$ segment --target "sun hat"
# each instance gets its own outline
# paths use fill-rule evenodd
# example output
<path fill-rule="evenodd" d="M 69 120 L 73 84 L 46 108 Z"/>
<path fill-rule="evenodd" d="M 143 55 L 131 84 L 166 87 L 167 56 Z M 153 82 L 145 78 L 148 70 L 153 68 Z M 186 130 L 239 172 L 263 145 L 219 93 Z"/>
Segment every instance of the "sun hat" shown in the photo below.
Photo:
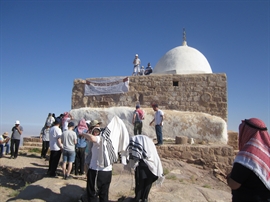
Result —
<path fill-rule="evenodd" d="M 90 122 L 90 127 L 93 127 L 97 125 L 97 124 L 101 124 L 103 122 L 99 122 L 98 120 L 94 120 Z"/>
<path fill-rule="evenodd" d="M 98 130 L 100 132 L 101 131 L 100 127 L 95 127 L 92 129 L 92 133 L 93 135 L 94 131 Z"/>
<path fill-rule="evenodd" d="M 134 56 L 138 56 L 138 54 L 137 54 Z"/>
<path fill-rule="evenodd" d="M 7 137 L 8 136 L 8 132 L 4 132 L 2 136 Z"/>
<path fill-rule="evenodd" d="M 16 119 L 15 124 L 20 124 L 20 122 L 21 121 L 17 120 Z"/>

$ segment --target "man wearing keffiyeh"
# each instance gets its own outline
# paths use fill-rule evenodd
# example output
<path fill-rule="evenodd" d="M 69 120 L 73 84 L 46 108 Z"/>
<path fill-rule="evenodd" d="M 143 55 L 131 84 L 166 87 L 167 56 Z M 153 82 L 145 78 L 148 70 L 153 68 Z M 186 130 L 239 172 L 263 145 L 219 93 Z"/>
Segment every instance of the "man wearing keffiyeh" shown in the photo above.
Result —
<path fill-rule="evenodd" d="M 270 201 L 270 137 L 264 122 L 259 119 L 255 118 L 243 120 L 239 127 L 239 151 L 235 159 L 231 173 L 227 177 L 227 181 L 229 186 L 232 190 L 232 202 L 241 201 L 248 201 L 257 202 Z"/>

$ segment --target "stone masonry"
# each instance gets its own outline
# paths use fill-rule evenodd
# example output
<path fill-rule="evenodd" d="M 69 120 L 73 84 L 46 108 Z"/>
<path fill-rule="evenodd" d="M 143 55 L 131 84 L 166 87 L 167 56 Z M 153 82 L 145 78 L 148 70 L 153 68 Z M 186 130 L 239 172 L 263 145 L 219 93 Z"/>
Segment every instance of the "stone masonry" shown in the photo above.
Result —
<path fill-rule="evenodd" d="M 165 144 L 156 148 L 161 158 L 170 159 L 178 159 L 185 160 L 189 163 L 199 164 L 211 168 L 217 168 L 221 170 L 225 173 L 228 173 L 231 169 L 235 156 L 235 151 L 231 146 L 222 144 L 220 145 L 216 144 L 210 145 L 203 145 L 195 144 L 197 145 L 183 144 L 178 145 L 174 144 L 169 145 Z"/>
<path fill-rule="evenodd" d="M 203 112 L 220 117 L 227 122 L 227 79 L 226 74 L 223 73 L 219 74 L 192 74 L 186 75 L 168 74 L 160 75 L 138 76 L 129 76 L 129 90 L 127 93 L 119 94 L 114 94 L 95 96 L 84 96 L 84 86 L 86 80 L 93 82 L 99 78 L 90 78 L 85 80 L 81 79 L 75 79 L 72 94 L 72 109 L 76 109 L 86 107 L 97 108 L 102 108 L 122 106 L 134 107 L 139 102 L 142 107 L 148 107 L 155 103 L 159 104 L 160 108 L 171 110 L 197 112 Z"/>

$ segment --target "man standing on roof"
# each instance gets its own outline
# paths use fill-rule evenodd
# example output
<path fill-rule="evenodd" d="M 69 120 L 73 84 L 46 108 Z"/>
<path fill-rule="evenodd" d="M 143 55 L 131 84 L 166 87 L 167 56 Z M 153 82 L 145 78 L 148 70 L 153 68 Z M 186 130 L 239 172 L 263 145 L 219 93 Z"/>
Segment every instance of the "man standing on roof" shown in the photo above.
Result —
<path fill-rule="evenodd" d="M 139 58 L 138 59 L 138 54 L 136 54 L 135 57 L 134 61 L 133 59 L 134 70 L 132 76 L 135 76 L 140 75 L 140 66 L 141 62 Z"/>

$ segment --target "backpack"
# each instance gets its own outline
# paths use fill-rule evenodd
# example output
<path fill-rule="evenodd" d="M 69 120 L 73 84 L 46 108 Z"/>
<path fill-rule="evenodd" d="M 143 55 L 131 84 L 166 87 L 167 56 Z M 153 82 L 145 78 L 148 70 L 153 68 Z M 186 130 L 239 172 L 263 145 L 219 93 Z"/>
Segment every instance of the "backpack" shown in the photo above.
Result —
<path fill-rule="evenodd" d="M 138 114 L 138 119 L 139 117 L 140 121 L 144 119 L 144 114 L 143 110 L 139 109 L 138 109 L 136 113 Z"/>

